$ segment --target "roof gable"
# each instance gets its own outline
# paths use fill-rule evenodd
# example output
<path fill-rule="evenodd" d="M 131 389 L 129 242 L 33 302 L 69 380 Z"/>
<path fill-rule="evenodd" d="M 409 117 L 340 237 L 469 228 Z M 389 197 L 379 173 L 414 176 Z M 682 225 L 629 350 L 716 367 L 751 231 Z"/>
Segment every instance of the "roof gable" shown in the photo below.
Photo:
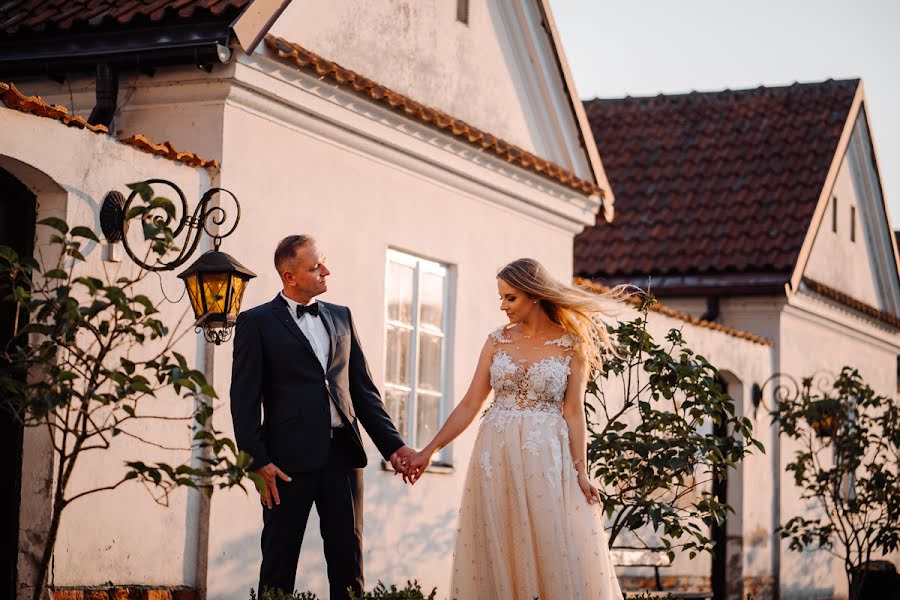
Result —
<path fill-rule="evenodd" d="M 456 3 L 442 0 L 400 0 L 388 3 L 361 3 L 354 0 L 309 0 L 291 5 L 273 26 L 271 33 L 371 79 L 401 95 L 449 115 L 480 131 L 486 131 L 529 153 L 556 164 L 577 177 L 605 189 L 605 179 L 585 120 L 582 128 L 577 115 L 582 110 L 555 35 L 552 19 L 543 0 L 508 2 L 470 1 L 467 23 L 457 19 Z"/>
<path fill-rule="evenodd" d="M 590 100 L 584 105 L 610 181 L 617 194 L 617 217 L 613 224 L 600 223 L 575 239 L 575 268 L 577 275 L 604 280 L 646 282 L 646 276 L 653 276 L 656 291 L 732 287 L 777 289 L 790 279 L 805 241 L 859 85 L 859 80 L 831 81 L 785 87 L 610 100 Z"/>
<path fill-rule="evenodd" d="M 894 315 L 900 314 L 900 278 L 895 241 L 882 191 L 875 151 L 870 135 L 861 88 L 849 119 L 849 131 L 836 156 L 837 167 L 823 190 L 823 197 L 808 235 L 808 250 L 802 250 L 791 283 L 791 289 L 797 290 L 803 282 L 814 281 L 819 288 L 836 289 L 841 294 L 873 307 L 879 312 Z"/>

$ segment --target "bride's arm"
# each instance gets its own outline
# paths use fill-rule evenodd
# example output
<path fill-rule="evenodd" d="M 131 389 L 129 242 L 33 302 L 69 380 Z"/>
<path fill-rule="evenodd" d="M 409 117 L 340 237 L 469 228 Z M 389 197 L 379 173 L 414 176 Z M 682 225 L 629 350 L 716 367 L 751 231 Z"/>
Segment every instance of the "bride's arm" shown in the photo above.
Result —
<path fill-rule="evenodd" d="M 578 475 L 578 482 L 588 502 L 592 504 L 599 499 L 599 492 L 591 485 L 587 472 L 587 455 L 587 426 L 584 405 L 585 394 L 590 370 L 583 357 L 576 353 L 570 363 L 570 371 L 563 406 L 563 415 L 567 423 L 569 436 L 569 442 L 572 459 Z"/>
<path fill-rule="evenodd" d="M 468 390 L 459 403 L 451 413 L 432 441 L 418 453 L 411 458 L 407 466 L 407 475 L 410 481 L 414 483 L 430 463 L 432 455 L 450 443 L 468 427 L 480 411 L 491 389 L 490 384 L 490 367 L 492 359 L 494 343 L 489 337 L 483 347 L 471 382 Z"/>

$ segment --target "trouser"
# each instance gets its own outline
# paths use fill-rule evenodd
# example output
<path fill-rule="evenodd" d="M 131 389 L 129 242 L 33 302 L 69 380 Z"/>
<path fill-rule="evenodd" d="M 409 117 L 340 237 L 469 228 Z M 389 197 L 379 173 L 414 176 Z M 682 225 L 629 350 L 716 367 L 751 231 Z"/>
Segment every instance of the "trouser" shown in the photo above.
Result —
<path fill-rule="evenodd" d="M 363 533 L 363 484 L 362 469 L 348 467 L 349 443 L 346 432 L 334 429 L 328 460 L 322 469 L 314 472 L 288 473 L 292 481 L 276 481 L 281 503 L 269 509 L 263 505 L 262 558 L 259 589 L 266 587 L 277 588 L 290 593 L 294 588 L 299 556 L 310 510 L 314 503 L 318 512 L 332 600 L 348 599 L 348 587 L 358 596 L 362 595 L 363 577 L 362 537 Z"/>

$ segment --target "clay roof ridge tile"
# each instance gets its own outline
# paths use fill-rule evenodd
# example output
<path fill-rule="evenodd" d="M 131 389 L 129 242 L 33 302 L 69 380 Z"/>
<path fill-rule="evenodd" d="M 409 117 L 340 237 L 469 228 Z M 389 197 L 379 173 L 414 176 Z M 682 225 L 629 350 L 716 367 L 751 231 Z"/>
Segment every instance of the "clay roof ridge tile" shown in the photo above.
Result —
<path fill-rule="evenodd" d="M 547 173 L 558 182 L 589 195 L 598 194 L 602 197 L 606 192 L 592 182 L 583 180 L 559 166 L 478 129 L 435 108 L 429 107 L 391 89 L 376 83 L 353 71 L 331 62 L 296 44 L 269 34 L 265 39 L 266 45 L 281 59 L 293 58 L 293 62 L 300 68 L 312 68 L 321 76 L 328 76 L 340 85 L 352 87 L 356 92 L 365 92 L 369 97 L 418 120 L 442 130 L 449 129 L 451 134 L 461 138 L 510 162 L 541 173 Z M 309 57 L 309 61 L 300 59 L 300 52 Z"/>

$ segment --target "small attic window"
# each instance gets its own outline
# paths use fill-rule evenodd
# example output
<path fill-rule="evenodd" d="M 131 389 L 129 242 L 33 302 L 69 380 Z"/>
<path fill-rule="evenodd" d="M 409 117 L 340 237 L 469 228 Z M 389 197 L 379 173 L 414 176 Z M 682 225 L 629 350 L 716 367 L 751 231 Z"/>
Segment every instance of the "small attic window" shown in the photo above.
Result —
<path fill-rule="evenodd" d="M 850 238 L 852 242 L 856 241 L 856 207 L 851 205 L 850 210 Z"/>
<path fill-rule="evenodd" d="M 469 24 L 469 0 L 457 0 L 457 12 L 456 17 L 457 21 L 467 25 Z"/>
<path fill-rule="evenodd" d="M 837 233 L 838 223 L 838 210 L 837 206 L 838 202 L 836 195 L 832 199 L 832 229 L 834 233 Z"/>

